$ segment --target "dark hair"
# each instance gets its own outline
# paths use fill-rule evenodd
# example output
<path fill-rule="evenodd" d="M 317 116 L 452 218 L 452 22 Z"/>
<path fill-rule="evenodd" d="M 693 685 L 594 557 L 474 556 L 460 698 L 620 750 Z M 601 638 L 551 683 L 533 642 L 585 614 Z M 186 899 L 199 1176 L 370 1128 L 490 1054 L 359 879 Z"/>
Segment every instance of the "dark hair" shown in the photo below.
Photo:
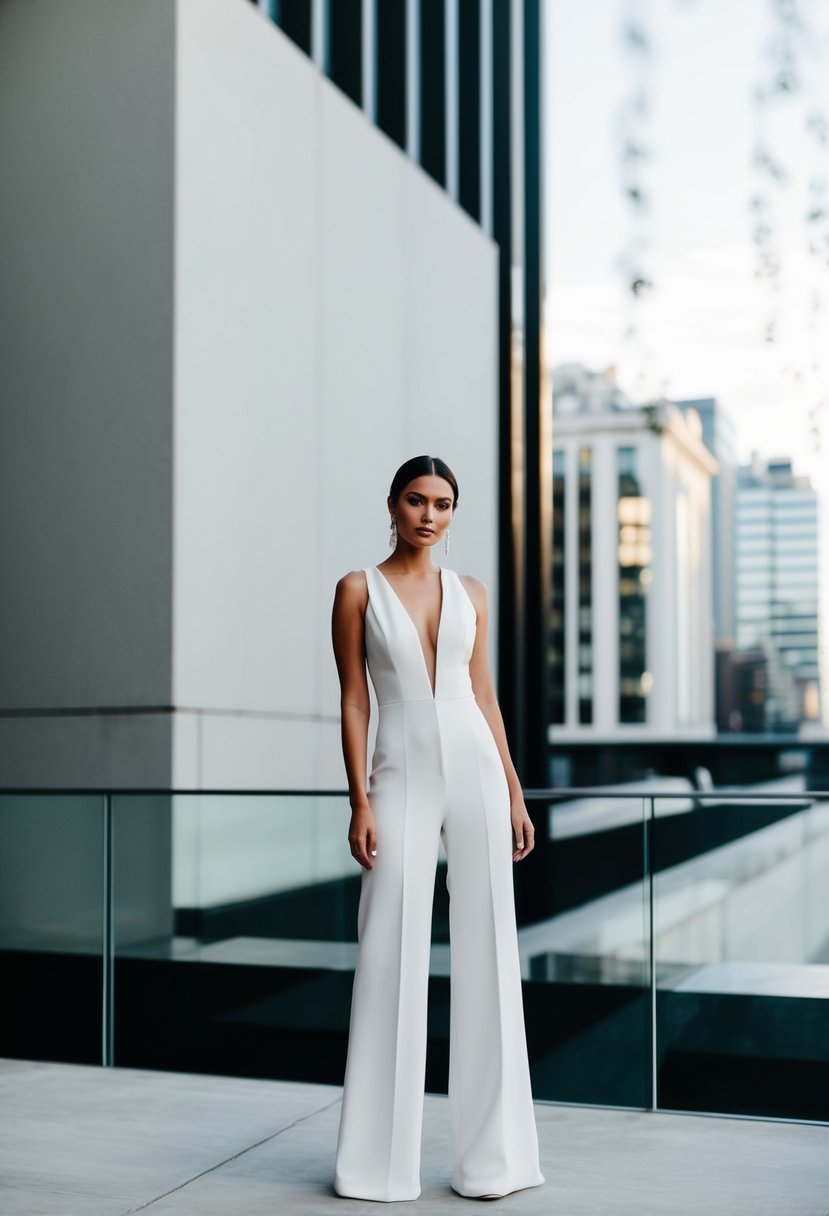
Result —
<path fill-rule="evenodd" d="M 457 480 L 448 465 L 441 458 L 425 455 L 414 457 L 408 460 L 398 469 L 393 478 L 389 492 L 392 501 L 396 503 L 400 494 L 410 482 L 421 476 L 436 475 L 446 480 L 453 489 L 453 509 L 457 506 L 459 494 Z"/>

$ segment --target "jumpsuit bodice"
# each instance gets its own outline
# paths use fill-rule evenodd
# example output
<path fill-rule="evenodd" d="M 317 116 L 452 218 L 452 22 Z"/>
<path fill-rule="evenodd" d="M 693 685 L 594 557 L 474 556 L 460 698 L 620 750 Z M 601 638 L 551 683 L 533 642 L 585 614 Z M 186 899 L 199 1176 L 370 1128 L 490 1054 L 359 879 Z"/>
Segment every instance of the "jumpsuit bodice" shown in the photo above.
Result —
<path fill-rule="evenodd" d="M 456 572 L 440 567 L 442 594 L 435 660 L 435 690 L 433 694 L 422 643 L 415 623 L 390 583 L 376 567 L 366 567 L 365 571 L 368 583 L 369 599 L 365 616 L 365 644 L 368 669 L 377 697 L 378 707 L 395 702 L 440 701 L 474 696 L 468 667 L 475 641 L 477 614 L 474 606 Z"/>

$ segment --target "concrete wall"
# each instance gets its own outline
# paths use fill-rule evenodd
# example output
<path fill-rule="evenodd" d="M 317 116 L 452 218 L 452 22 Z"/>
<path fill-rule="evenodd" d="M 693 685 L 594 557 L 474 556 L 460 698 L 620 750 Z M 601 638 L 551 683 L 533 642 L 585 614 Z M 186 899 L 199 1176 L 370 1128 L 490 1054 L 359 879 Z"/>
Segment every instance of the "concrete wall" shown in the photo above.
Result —
<path fill-rule="evenodd" d="M 462 495 L 448 564 L 480 575 L 496 592 L 496 256 L 482 232 L 255 8 L 238 0 L 8 0 L 0 9 L 0 152 L 7 169 L 0 213 L 4 244 L 2 321 L 12 340 L 0 371 L 4 416 L 0 477 L 4 498 L 1 559 L 7 577 L 0 618 L 0 759 L 4 780 L 21 784 L 342 785 L 337 680 L 329 643 L 334 582 L 346 570 L 383 560 L 387 534 L 385 498 L 394 469 L 413 453 L 435 451 L 457 469 Z"/>
<path fill-rule="evenodd" d="M 338 686 L 329 638 L 335 581 L 347 570 L 379 562 L 388 553 L 386 495 L 395 469 L 412 454 L 438 453 L 457 471 L 461 494 L 447 565 L 483 577 L 491 592 L 490 648 L 495 668 L 497 481 L 497 268 L 495 247 L 472 221 L 250 4 L 235 0 L 8 0 L 0 6 L 0 155 L 4 164 L 2 322 L 12 341 L 0 367 L 0 392 L 5 406 L 0 464 L 4 593 L 0 605 L 0 782 L 25 786 L 343 787 Z M 346 846 L 347 805 L 329 800 L 283 802 L 177 799 L 157 847 L 134 855 L 136 875 L 170 867 L 174 904 L 202 905 L 262 893 L 355 869 Z M 14 817 L 25 835 L 25 806 Z"/>
<path fill-rule="evenodd" d="M 334 584 L 345 571 L 381 561 L 388 551 L 386 496 L 393 473 L 403 460 L 422 451 L 439 454 L 455 468 L 462 494 L 446 565 L 478 573 L 492 588 L 491 641 L 496 632 L 496 261 L 494 247 L 459 208 L 253 8 L 189 0 L 179 5 L 177 135 L 174 697 L 177 708 L 172 767 L 177 787 L 343 788 L 338 683 L 329 640 Z M 356 869 L 347 847 L 348 803 L 330 799 L 255 800 L 226 798 L 176 800 L 175 824 L 174 879 L 175 903 L 202 906 L 322 880 Z"/>
<path fill-rule="evenodd" d="M 174 8 L 168 4 L 113 4 L 111 0 L 8 0 L 0 6 L 0 327 L 4 341 L 0 366 L 0 563 L 0 711 L 0 758 L 1 779 L 25 784 L 163 779 L 170 773 L 170 733 L 150 710 L 171 701 L 173 168 Z"/>
<path fill-rule="evenodd" d="M 347 570 L 381 561 L 387 552 L 386 494 L 401 461 L 420 452 L 438 453 L 456 469 L 462 497 L 447 564 L 475 572 L 496 589 L 496 262 L 494 248 L 477 227 L 275 28 L 250 6 L 216 0 L 180 0 L 177 54 L 175 536 L 173 684 L 176 707 L 196 710 L 177 722 L 173 773 L 178 786 L 341 786 L 344 778 L 339 741 L 339 691 L 330 644 L 330 617 L 335 581 Z"/>

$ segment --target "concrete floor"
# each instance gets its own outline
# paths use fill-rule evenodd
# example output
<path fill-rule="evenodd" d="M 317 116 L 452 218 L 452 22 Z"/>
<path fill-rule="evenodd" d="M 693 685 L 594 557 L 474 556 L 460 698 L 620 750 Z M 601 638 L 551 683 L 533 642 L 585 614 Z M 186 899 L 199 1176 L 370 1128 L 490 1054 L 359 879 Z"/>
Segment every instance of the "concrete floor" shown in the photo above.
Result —
<path fill-rule="evenodd" d="M 413 1204 L 380 1204 L 337 1197 L 331 1185 L 341 1094 L 339 1087 L 0 1059 L 0 1211 L 5 1216 L 121 1216 L 145 1210 L 156 1216 L 345 1216 L 405 1208 L 422 1216 L 482 1209 L 483 1203 L 458 1197 L 450 1188 L 449 1114 L 446 1096 L 425 1096 L 421 1198 Z M 594 1109 L 538 1103 L 536 1113 L 546 1183 L 485 1205 L 499 1212 L 571 1216 L 818 1216 L 829 1215 L 829 1126 Z"/>

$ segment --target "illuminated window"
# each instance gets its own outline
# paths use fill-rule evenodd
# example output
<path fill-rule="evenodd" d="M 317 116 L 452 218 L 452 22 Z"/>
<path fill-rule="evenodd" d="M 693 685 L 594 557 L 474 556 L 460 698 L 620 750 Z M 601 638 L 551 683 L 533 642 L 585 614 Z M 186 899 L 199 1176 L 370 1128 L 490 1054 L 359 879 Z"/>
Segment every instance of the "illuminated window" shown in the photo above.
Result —
<path fill-rule="evenodd" d="M 652 550 L 651 527 L 651 502 L 642 493 L 637 471 L 637 449 L 620 447 L 617 452 L 618 484 L 617 519 L 618 523 L 619 615 L 619 723 L 644 723 L 647 719 L 647 698 L 652 689 L 653 679 L 646 662 L 646 594 L 651 581 Z"/>

